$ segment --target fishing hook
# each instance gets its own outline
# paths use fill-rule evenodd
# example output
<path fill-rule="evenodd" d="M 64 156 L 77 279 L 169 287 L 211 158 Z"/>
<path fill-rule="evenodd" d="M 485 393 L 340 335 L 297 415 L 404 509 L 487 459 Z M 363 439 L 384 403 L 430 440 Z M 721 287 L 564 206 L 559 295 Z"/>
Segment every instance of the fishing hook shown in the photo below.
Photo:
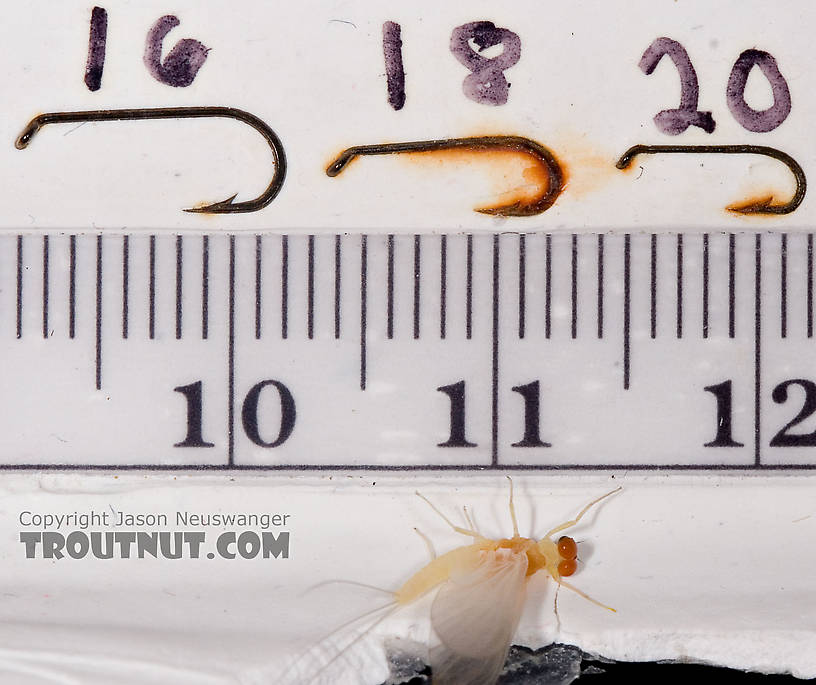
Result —
<path fill-rule="evenodd" d="M 275 168 L 274 174 L 267 188 L 257 197 L 248 201 L 232 202 L 238 193 L 224 200 L 203 206 L 185 209 L 185 212 L 222 214 L 258 211 L 272 202 L 281 190 L 286 174 L 286 158 L 282 143 L 273 130 L 261 119 L 250 113 L 236 108 L 212 106 L 186 107 L 103 110 L 43 113 L 33 118 L 26 126 L 15 142 L 16 148 L 21 150 L 26 148 L 39 130 L 45 126 L 51 124 L 99 121 L 145 120 L 218 117 L 235 119 L 249 125 L 263 136 L 272 151 Z"/>
<path fill-rule="evenodd" d="M 617 168 L 623 170 L 628 168 L 635 157 L 642 154 L 684 153 L 699 154 L 750 154 L 767 156 L 782 162 L 790 169 L 796 181 L 796 192 L 790 200 L 782 204 L 773 204 L 773 196 L 756 200 L 740 205 L 732 205 L 726 208 L 734 213 L 745 214 L 760 214 L 778 215 L 791 213 L 799 207 L 806 193 L 807 181 L 803 169 L 790 155 L 775 148 L 756 145 L 636 145 L 627 150 L 616 163 Z"/>
<path fill-rule="evenodd" d="M 502 150 L 527 154 L 546 170 L 547 185 L 538 192 L 536 197 L 530 200 L 518 200 L 512 204 L 476 209 L 480 213 L 509 217 L 514 216 L 532 216 L 542 213 L 552 206 L 565 187 L 564 173 L 559 163 L 551 151 L 539 143 L 528 138 L 517 136 L 504 135 L 463 138 L 458 138 L 356 146 L 345 149 L 326 170 L 327 176 L 334 177 L 341 173 L 353 159 L 359 156 L 404 153 L 429 152 L 454 149 L 477 151 Z"/>

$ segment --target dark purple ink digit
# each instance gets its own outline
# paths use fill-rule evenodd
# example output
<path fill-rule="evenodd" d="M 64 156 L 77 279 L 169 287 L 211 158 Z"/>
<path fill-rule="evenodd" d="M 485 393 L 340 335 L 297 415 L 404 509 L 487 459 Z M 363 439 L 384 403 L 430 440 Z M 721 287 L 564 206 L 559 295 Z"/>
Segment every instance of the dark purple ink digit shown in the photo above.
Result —
<path fill-rule="evenodd" d="M 791 96 L 787 82 L 781 73 L 773 56 L 766 52 L 754 49 L 748 49 L 741 53 L 731 72 L 726 90 L 727 104 L 734 118 L 746 129 L 752 132 L 769 132 L 781 125 L 791 112 Z M 764 110 L 758 111 L 750 107 L 745 100 L 744 93 L 749 73 L 754 66 L 759 67 L 771 86 L 774 101 L 772 106 Z"/>
<path fill-rule="evenodd" d="M 714 130 L 716 125 L 711 112 L 698 111 L 699 86 L 696 72 L 686 50 L 678 41 L 665 37 L 660 37 L 655 40 L 644 53 L 639 63 L 640 69 L 647 75 L 651 75 L 663 57 L 667 55 L 671 58 L 679 74 L 681 86 L 680 107 L 664 110 L 655 115 L 654 122 L 660 131 L 669 135 L 679 135 L 692 126 L 698 127 L 711 134 Z"/>
<path fill-rule="evenodd" d="M 191 85 L 199 70 L 206 60 L 209 49 L 197 40 L 186 38 L 179 41 L 168 54 L 164 61 L 161 61 L 162 43 L 165 36 L 174 28 L 180 24 L 180 20 L 176 16 L 167 15 L 160 18 L 152 27 L 147 35 L 144 57 L 144 62 L 151 75 L 159 81 L 165 84 L 176 87 L 185 87 Z"/>
<path fill-rule="evenodd" d="M 90 91 L 100 90 L 106 52 L 107 24 L 107 13 L 105 9 L 97 6 L 93 8 L 90 21 L 89 42 L 88 55 L 84 80 L 86 85 Z"/>
<path fill-rule="evenodd" d="M 394 110 L 401 110 L 405 103 L 405 75 L 403 65 L 402 51 L 401 28 L 400 24 L 387 20 L 383 25 L 383 49 L 387 80 L 388 102 Z"/>
<path fill-rule="evenodd" d="M 450 49 L 454 56 L 466 67 L 473 72 L 464 80 L 463 91 L 468 98 L 481 104 L 492 105 L 504 105 L 508 99 L 509 84 L 503 72 L 517 63 L 521 54 L 521 41 L 517 34 L 505 28 L 498 28 L 490 21 L 477 21 L 462 25 L 454 29 L 451 36 Z M 495 58 L 485 58 L 470 46 L 471 39 L 480 52 L 496 45 L 503 45 L 503 52 Z"/>

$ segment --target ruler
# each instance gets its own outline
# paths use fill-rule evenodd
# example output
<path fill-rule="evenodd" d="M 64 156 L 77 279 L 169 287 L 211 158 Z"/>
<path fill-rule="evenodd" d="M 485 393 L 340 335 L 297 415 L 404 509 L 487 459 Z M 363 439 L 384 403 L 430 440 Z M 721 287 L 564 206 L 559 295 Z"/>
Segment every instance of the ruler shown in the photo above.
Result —
<path fill-rule="evenodd" d="M 49 232 L 0 236 L 0 352 L 4 361 L 1 468 L 186 469 L 807 469 L 816 467 L 816 371 L 813 366 L 813 235 L 809 233 L 538 233 L 412 235 L 74 234 Z"/>

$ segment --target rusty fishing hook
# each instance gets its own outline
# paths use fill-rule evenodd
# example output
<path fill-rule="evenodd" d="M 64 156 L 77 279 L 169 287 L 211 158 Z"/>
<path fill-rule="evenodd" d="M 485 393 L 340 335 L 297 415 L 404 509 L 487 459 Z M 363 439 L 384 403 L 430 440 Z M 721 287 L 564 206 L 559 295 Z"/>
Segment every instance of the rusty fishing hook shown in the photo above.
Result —
<path fill-rule="evenodd" d="M 236 108 L 213 106 L 103 110 L 43 113 L 35 117 L 28 123 L 15 142 L 15 147 L 21 150 L 26 148 L 39 130 L 45 126 L 51 124 L 97 121 L 143 120 L 218 117 L 235 119 L 250 126 L 262 135 L 272 151 L 275 168 L 274 174 L 267 188 L 257 197 L 248 201 L 233 202 L 237 193 L 227 199 L 207 205 L 185 209 L 185 212 L 222 214 L 258 211 L 272 202 L 281 190 L 286 174 L 286 158 L 282 143 L 273 130 L 261 119 L 250 113 Z"/>
<path fill-rule="evenodd" d="M 730 205 L 727 210 L 740 214 L 759 214 L 778 215 L 791 213 L 798 208 L 805 196 L 807 185 L 805 173 L 796 160 L 786 153 L 771 147 L 756 145 L 635 145 L 627 150 L 616 163 L 617 168 L 623 170 L 628 168 L 636 156 L 643 154 L 683 153 L 698 154 L 750 154 L 766 156 L 778 160 L 787 166 L 796 180 L 796 191 L 790 200 L 781 204 L 773 204 L 773 196 L 739 205 Z"/>
<path fill-rule="evenodd" d="M 353 159 L 359 156 L 404 153 L 429 152 L 454 149 L 478 151 L 503 150 L 527 154 L 546 170 L 547 184 L 533 200 L 518 200 L 511 204 L 474 210 L 481 213 L 508 217 L 529 216 L 540 214 L 552 206 L 565 187 L 564 173 L 559 163 L 551 151 L 536 141 L 520 136 L 503 135 L 463 138 L 457 138 L 356 146 L 345 149 L 326 170 L 327 176 L 334 177 L 341 173 Z"/>

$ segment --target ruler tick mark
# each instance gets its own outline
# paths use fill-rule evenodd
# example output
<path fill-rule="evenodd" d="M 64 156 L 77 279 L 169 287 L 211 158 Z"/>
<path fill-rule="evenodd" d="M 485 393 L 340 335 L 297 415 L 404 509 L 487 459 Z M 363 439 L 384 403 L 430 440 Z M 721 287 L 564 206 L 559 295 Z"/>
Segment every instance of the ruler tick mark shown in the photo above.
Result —
<path fill-rule="evenodd" d="M 208 339 L 209 285 L 209 236 L 205 235 L 202 241 L 202 339 Z"/>
<path fill-rule="evenodd" d="M 360 387 L 363 392 L 366 388 L 367 378 L 366 338 L 367 314 L 367 235 L 363 234 L 361 238 L 360 279 Z"/>
<path fill-rule="evenodd" d="M 155 302 L 156 280 L 155 276 L 156 256 L 156 235 L 151 235 L 149 241 L 149 324 L 149 337 L 151 340 L 155 339 Z"/>
<path fill-rule="evenodd" d="M 683 335 L 683 272 L 684 268 L 683 263 L 683 233 L 678 233 L 676 239 L 676 336 L 679 340 Z"/>
<path fill-rule="evenodd" d="M 235 252 L 235 235 L 229 235 L 229 255 L 228 336 L 227 356 L 228 366 L 228 464 L 231 468 L 235 463 L 235 433 L 234 429 L 235 419 L 235 279 L 236 275 Z"/>
<path fill-rule="evenodd" d="M 447 301 L 447 237 L 444 233 L 440 238 L 440 339 L 444 340 L 446 337 L 446 323 L 447 313 L 446 309 Z"/>
<path fill-rule="evenodd" d="M 650 271 L 650 334 L 652 339 L 656 339 L 657 335 L 657 302 L 658 280 L 657 261 L 658 253 L 657 234 L 652 233 L 650 237 L 651 258 Z"/>
<path fill-rule="evenodd" d="M 761 464 L 761 403 L 760 399 L 761 385 L 761 307 L 762 303 L 761 280 L 762 267 L 761 234 L 757 233 L 755 237 L 755 342 L 755 366 L 754 370 L 755 392 L 754 402 L 755 424 L 754 428 L 755 436 L 755 458 L 754 463 L 758 468 Z"/>
<path fill-rule="evenodd" d="M 394 333 L 394 238 L 394 234 L 389 234 L 387 238 L 387 301 L 386 305 L 387 331 L 387 339 L 393 339 Z"/>
<path fill-rule="evenodd" d="M 96 317 L 95 336 L 96 340 L 95 351 L 95 363 L 96 389 L 100 391 L 102 383 L 102 335 L 103 271 L 103 250 L 102 235 L 98 233 L 96 244 Z"/>
<path fill-rule="evenodd" d="M 315 235 L 308 235 L 307 280 L 307 337 L 311 340 L 314 336 L 314 312 L 315 278 Z"/>
<path fill-rule="evenodd" d="M 518 335 L 519 339 L 524 339 L 525 335 L 526 317 L 526 239 L 525 234 L 520 233 L 518 237 Z"/>
<path fill-rule="evenodd" d="M 551 335 L 551 306 L 552 284 L 552 238 L 551 234 L 546 234 L 545 239 L 545 336 L 548 340 Z"/>
<path fill-rule="evenodd" d="M 413 291 L 413 339 L 419 339 L 420 335 L 420 315 L 421 293 L 421 240 L 419 235 L 414 235 L 414 259 L 413 272 L 414 276 Z"/>
<path fill-rule="evenodd" d="M 23 297 L 23 236 L 18 234 L 16 246 L 16 336 L 19 340 L 22 336 L 22 319 Z"/>
<path fill-rule="evenodd" d="M 472 316 L 473 294 L 472 290 L 473 272 L 473 238 L 472 234 L 467 234 L 466 259 L 466 284 L 465 288 L 466 292 L 466 339 L 470 340 L 472 337 Z"/>
<path fill-rule="evenodd" d="M 787 233 L 781 233 L 780 258 L 780 335 L 784 340 L 787 336 L 787 238 Z"/>
<path fill-rule="evenodd" d="M 281 337 L 285 340 L 288 336 L 288 236 L 284 234 L 281 238 Z"/>
<path fill-rule="evenodd" d="M 262 320 L 261 316 L 262 308 L 262 235 L 256 235 L 255 240 L 255 337 L 257 341 L 261 338 L 262 328 Z"/>
<path fill-rule="evenodd" d="M 175 335 L 177 340 L 182 338 L 183 312 L 183 239 L 181 235 L 177 235 L 176 238 L 176 325 Z"/>
<path fill-rule="evenodd" d="M 578 309 L 578 251 L 577 234 L 572 233 L 571 242 L 571 335 L 572 339 L 576 339 L 577 335 Z"/>
<path fill-rule="evenodd" d="M 729 233 L 729 326 L 729 338 L 735 338 L 735 318 L 736 292 L 735 288 L 736 272 L 735 241 L 735 234 Z"/>
<path fill-rule="evenodd" d="M 709 233 L 703 234 L 703 247 L 702 300 L 702 305 L 703 309 L 702 314 L 702 335 L 705 340 L 709 335 Z"/>
<path fill-rule="evenodd" d="M 631 239 L 630 234 L 625 234 L 624 239 L 624 259 L 623 288 L 624 292 L 623 303 L 623 386 L 626 391 L 630 386 L 630 356 L 631 352 L 630 347 L 630 318 L 631 300 L 630 296 L 631 256 Z"/>
<path fill-rule="evenodd" d="M 69 237 L 69 330 L 69 339 L 75 338 L 76 310 L 76 234 Z"/>
<path fill-rule="evenodd" d="M 127 340 L 129 331 L 129 236 L 124 234 L 122 242 L 122 338 Z"/>
<path fill-rule="evenodd" d="M 604 234 L 600 233 L 597 239 L 597 339 L 603 339 L 604 317 Z"/>
<path fill-rule="evenodd" d="M 42 256 L 43 260 L 42 267 L 42 293 L 43 297 L 42 304 L 42 328 L 43 338 L 47 339 L 49 336 L 48 326 L 49 322 L 49 235 L 44 234 L 42 244 Z"/>
<path fill-rule="evenodd" d="M 337 234 L 335 238 L 334 291 L 334 338 L 339 340 L 341 331 L 341 260 L 342 256 L 341 239 L 341 235 Z"/>
<path fill-rule="evenodd" d="M 497 467 L 499 463 L 498 445 L 499 377 L 499 322 L 500 272 L 499 264 L 500 254 L 500 238 L 498 234 L 493 234 L 493 282 L 492 305 L 492 434 L 491 446 L 492 450 L 492 466 Z"/>
<path fill-rule="evenodd" d="M 807 237 L 807 283 L 806 292 L 807 302 L 806 306 L 807 328 L 807 338 L 813 338 L 813 234 L 809 233 Z"/>

